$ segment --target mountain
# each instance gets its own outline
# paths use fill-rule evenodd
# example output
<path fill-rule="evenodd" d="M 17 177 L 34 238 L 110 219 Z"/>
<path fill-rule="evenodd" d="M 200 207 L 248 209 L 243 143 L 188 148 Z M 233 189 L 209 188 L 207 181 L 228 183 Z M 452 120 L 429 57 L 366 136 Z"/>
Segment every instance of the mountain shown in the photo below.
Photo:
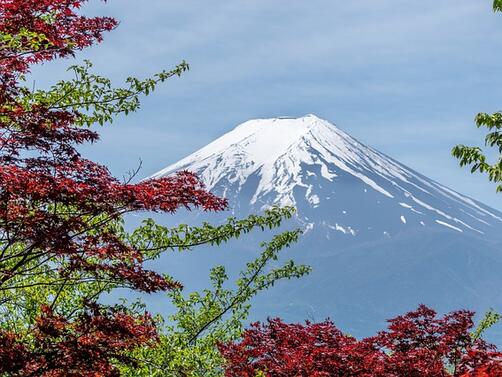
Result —
<path fill-rule="evenodd" d="M 297 206 L 300 211 L 299 216 L 309 230 L 319 226 L 328 234 L 337 232 L 354 237 L 371 234 L 376 237 L 391 237 L 410 228 L 425 227 L 441 230 L 446 228 L 455 232 L 484 235 L 500 231 L 502 224 L 502 214 L 439 184 L 417 173 L 396 161 L 358 141 L 328 122 L 312 115 L 297 119 L 287 118 L 253 120 L 245 123 L 191 155 L 157 173 L 154 177 L 168 175 L 178 170 L 189 170 L 197 172 L 210 190 L 229 198 L 232 206 L 255 211 L 272 204 Z"/>
<path fill-rule="evenodd" d="M 258 212 L 270 205 L 294 205 L 298 210 L 294 225 L 304 228 L 304 238 L 287 256 L 313 266 L 313 273 L 305 279 L 280 285 L 256 300 L 254 316 L 260 320 L 266 315 L 279 315 L 291 320 L 332 318 L 344 329 L 355 335 L 366 335 L 383 326 L 384 320 L 425 303 L 441 311 L 463 308 L 483 311 L 491 307 L 502 309 L 502 250 L 502 213 L 429 179 L 380 152 L 358 141 L 332 124 L 313 115 L 300 118 L 257 119 L 246 122 L 194 153 L 157 173 L 153 177 L 165 176 L 182 169 L 197 172 L 211 191 L 228 198 L 232 213 L 238 217 Z M 233 251 L 250 249 L 245 240 L 233 246 Z M 210 260 L 202 258 L 199 264 L 206 265 Z"/>

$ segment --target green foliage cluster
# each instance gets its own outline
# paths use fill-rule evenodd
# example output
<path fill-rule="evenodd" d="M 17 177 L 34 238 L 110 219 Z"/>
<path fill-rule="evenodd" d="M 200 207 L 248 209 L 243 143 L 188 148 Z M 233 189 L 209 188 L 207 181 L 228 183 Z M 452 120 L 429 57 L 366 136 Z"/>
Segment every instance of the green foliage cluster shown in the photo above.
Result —
<path fill-rule="evenodd" d="M 37 51 L 50 48 L 52 46 L 50 42 L 47 37 L 43 34 L 32 31 L 25 28 L 21 28 L 18 33 L 14 34 L 4 33 L 0 33 L 0 45 L 3 49 L 8 50 L 35 51 Z"/>
<path fill-rule="evenodd" d="M 140 95 L 150 95 L 159 84 L 173 77 L 180 76 L 189 69 L 189 65 L 184 61 L 171 70 L 164 70 L 146 79 L 139 79 L 135 77 L 128 77 L 125 81 L 126 86 L 117 88 L 113 86 L 110 79 L 91 72 L 92 63 L 86 59 L 83 65 L 73 65 L 67 69 L 74 75 L 73 79 L 59 81 L 48 90 L 38 90 L 31 92 L 26 92 L 22 99 L 24 108 L 28 109 L 32 106 L 41 104 L 51 110 L 59 110 L 63 109 L 80 112 L 76 122 L 77 124 L 89 126 L 96 124 L 102 125 L 113 122 L 114 118 L 121 114 L 127 115 L 140 109 Z"/>
<path fill-rule="evenodd" d="M 296 230 L 278 234 L 269 242 L 262 243 L 263 250 L 257 258 L 247 264 L 247 268 L 241 272 L 232 289 L 228 287 L 229 279 L 224 266 L 216 266 L 210 270 L 211 287 L 202 291 L 186 294 L 180 289 L 167 294 L 176 307 L 176 312 L 165 321 L 159 318 L 164 327 L 157 347 L 138 350 L 132 357 L 140 362 L 143 367 L 139 370 L 124 369 L 124 376 L 162 377 L 166 376 L 189 377 L 206 376 L 210 377 L 223 376 L 223 360 L 216 347 L 218 343 L 236 340 L 241 334 L 250 309 L 249 301 L 258 293 L 273 286 L 278 280 L 302 277 L 311 270 L 306 266 L 297 265 L 292 261 L 285 262 L 282 266 L 273 268 L 267 266 L 273 261 L 277 261 L 280 251 L 298 240 L 300 232 Z"/>
<path fill-rule="evenodd" d="M 292 207 L 272 207 L 264 212 L 261 216 L 251 214 L 245 219 L 238 220 L 234 217 L 229 217 L 225 224 L 215 226 L 205 222 L 200 226 L 194 227 L 184 224 L 171 228 L 161 226 L 151 219 L 144 220 L 141 226 L 134 230 L 131 234 L 127 234 L 124 229 L 122 224 L 120 231 L 136 249 L 148 251 L 152 257 L 158 255 L 158 253 L 168 249 L 173 250 L 184 251 L 203 244 L 214 245 L 218 245 L 231 239 L 236 238 L 251 231 L 255 228 L 262 230 L 271 229 L 279 227 L 283 220 L 291 218 L 296 210 Z"/>
<path fill-rule="evenodd" d="M 494 0 L 493 5 L 493 9 L 495 12 L 499 11 L 497 12 L 502 12 L 502 0 Z"/>
<path fill-rule="evenodd" d="M 492 309 L 490 309 L 479 323 L 476 329 L 475 330 L 471 335 L 474 340 L 480 339 L 485 332 L 490 328 L 502 320 L 502 314 L 497 313 L 497 312 Z"/>
<path fill-rule="evenodd" d="M 452 151 L 453 156 L 458 159 L 461 166 L 471 165 L 471 173 L 478 172 L 487 174 L 489 180 L 495 183 L 498 183 L 497 192 L 502 191 L 502 166 L 502 112 L 497 112 L 492 114 L 480 113 L 476 116 L 476 126 L 479 128 L 485 128 L 489 131 L 485 138 L 485 146 L 495 148 L 499 155 L 497 161 L 493 163 L 488 163 L 486 155 L 480 147 L 476 147 L 461 145 L 455 146 Z"/>

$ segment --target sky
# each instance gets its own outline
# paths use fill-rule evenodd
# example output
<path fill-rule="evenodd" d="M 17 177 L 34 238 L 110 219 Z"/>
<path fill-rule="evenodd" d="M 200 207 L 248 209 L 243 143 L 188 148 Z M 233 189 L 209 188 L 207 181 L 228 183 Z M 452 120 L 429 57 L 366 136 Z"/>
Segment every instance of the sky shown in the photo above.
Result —
<path fill-rule="evenodd" d="M 108 76 L 118 85 L 128 76 L 147 77 L 163 69 L 169 69 L 185 59 L 192 69 L 180 78 L 172 79 L 144 100 L 140 111 L 100 130 L 103 139 L 97 144 L 83 149 L 85 154 L 105 164 L 119 177 L 137 166 L 141 158 L 143 165 L 140 176 L 145 177 L 184 157 L 247 120 L 257 118 L 313 114 L 330 121 L 365 144 L 372 146 L 432 179 L 502 211 L 502 198 L 484 176 L 472 176 L 467 169 L 461 169 L 449 152 L 455 144 L 482 145 L 484 134 L 474 126 L 473 118 L 479 112 L 494 112 L 502 109 L 502 14 L 492 14 L 490 0 L 344 0 L 186 0 L 175 2 L 160 0 L 139 1 L 125 0 L 110 0 L 106 3 L 93 0 L 82 9 L 85 14 L 113 16 L 120 21 L 120 27 L 107 35 L 103 43 L 78 55 L 76 60 L 89 59 L 93 61 L 95 72 Z M 38 88 L 67 76 L 62 69 L 76 61 L 67 60 L 34 68 L 32 78 Z"/>

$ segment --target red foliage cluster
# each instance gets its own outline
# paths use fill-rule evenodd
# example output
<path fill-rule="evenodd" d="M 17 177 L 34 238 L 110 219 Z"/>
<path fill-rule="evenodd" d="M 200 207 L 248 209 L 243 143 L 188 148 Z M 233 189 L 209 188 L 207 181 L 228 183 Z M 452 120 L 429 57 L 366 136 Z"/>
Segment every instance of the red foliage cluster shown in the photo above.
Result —
<path fill-rule="evenodd" d="M 164 291 L 180 284 L 143 268 L 144 252 L 124 241 L 109 224 L 131 211 L 157 211 L 171 213 L 180 208 L 198 207 L 207 210 L 223 210 L 227 202 L 210 194 L 193 174 L 186 172 L 170 177 L 133 184 L 116 180 L 105 167 L 82 157 L 76 148 L 79 144 L 98 141 L 97 132 L 77 126 L 74 122 L 80 114 L 74 110 L 44 104 L 22 101 L 28 93 L 19 82 L 32 64 L 73 55 L 77 51 L 101 40 L 103 33 L 114 28 L 118 23 L 112 18 L 87 18 L 76 13 L 84 1 L 70 0 L 0 0 L 0 141 L 0 290 L 16 289 L 19 276 L 29 276 L 35 268 L 48 263 L 60 273 L 56 284 L 96 281 L 104 281 L 146 292 Z M 112 376 L 116 374 L 110 360 L 121 359 L 124 350 L 156 340 L 155 327 L 148 316 L 133 316 L 121 310 L 106 309 L 91 305 L 85 312 L 77 312 L 74 320 L 60 317 L 46 306 L 28 336 L 28 343 L 22 343 L 26 336 L 0 330 L 0 372 L 29 376 Z"/>
<path fill-rule="evenodd" d="M 144 345 L 155 341 L 157 337 L 156 329 L 150 317 L 146 315 L 139 317 L 132 316 L 121 311 L 110 309 L 104 309 L 95 305 L 89 307 L 87 311 L 82 313 L 72 322 L 60 316 L 55 315 L 49 307 L 45 306 L 32 331 L 33 340 L 30 348 L 16 342 L 11 334 L 6 333 L 0 334 L 0 373 L 7 373 L 13 376 L 61 377 L 76 376 L 118 376 L 118 372 L 110 362 L 111 358 L 123 361 L 129 361 L 124 352 L 140 345 Z"/>
<path fill-rule="evenodd" d="M 359 340 L 344 334 L 329 321 L 316 324 L 287 324 L 278 319 L 269 320 L 267 324 L 254 323 L 244 334 L 240 342 L 219 345 L 221 352 L 227 362 L 226 376 L 255 377 L 259 371 L 268 377 L 290 377 L 294 376 L 325 377 L 409 377 L 488 376 L 493 377 L 502 376 L 502 353 L 496 351 L 495 347 L 479 339 L 473 340 L 469 332 L 473 326 L 473 313 L 468 311 L 456 311 L 438 319 L 434 311 L 422 305 L 417 310 L 391 320 L 387 331 L 383 331 L 373 337 Z"/>
<path fill-rule="evenodd" d="M 0 0 L 0 33 L 22 36 L 17 44 L 0 50 L 0 72 L 3 88 L 6 94 L 11 94 L 15 89 L 15 74 L 27 72 L 31 64 L 50 60 L 60 57 L 72 56 L 76 51 L 89 46 L 96 42 L 101 41 L 103 32 L 112 30 L 118 23 L 113 19 L 104 17 L 89 18 L 76 14 L 75 10 L 88 0 Z M 27 31 L 44 36 L 41 46 L 34 46 L 28 38 L 21 33 Z"/>
<path fill-rule="evenodd" d="M 65 274 L 77 269 L 100 278 L 104 276 L 121 280 L 137 289 L 148 292 L 168 289 L 177 283 L 167 281 L 159 275 L 142 269 L 142 252 L 126 244 L 112 233 L 104 231 L 90 232 L 99 228 L 104 229 L 108 223 L 128 212 L 141 210 L 171 212 L 181 207 L 197 206 L 207 210 L 222 210 L 227 202 L 208 193 L 194 175 L 187 172 L 171 177 L 132 184 L 123 183 L 114 178 L 105 167 L 81 157 L 76 149 L 76 145 L 97 140 L 99 136 L 95 132 L 72 125 L 77 113 L 65 110 L 56 110 L 40 105 L 25 107 L 18 101 L 15 78 L 17 73 L 26 71 L 31 63 L 68 55 L 101 39 L 102 32 L 115 26 L 117 22 L 108 18 L 85 18 L 74 13 L 83 1 L 65 0 L 0 0 L 0 32 L 15 34 L 24 28 L 45 35 L 50 43 L 49 47 L 34 51 L 18 46 L 2 48 L 0 53 L 1 79 L 10 85 L 0 102 L 0 240 L 9 244 L 26 244 L 25 255 L 30 255 L 24 261 L 35 258 L 60 257 L 70 262 Z M 17 274 L 23 263 L 4 269 L 0 258 L 0 286 Z"/>

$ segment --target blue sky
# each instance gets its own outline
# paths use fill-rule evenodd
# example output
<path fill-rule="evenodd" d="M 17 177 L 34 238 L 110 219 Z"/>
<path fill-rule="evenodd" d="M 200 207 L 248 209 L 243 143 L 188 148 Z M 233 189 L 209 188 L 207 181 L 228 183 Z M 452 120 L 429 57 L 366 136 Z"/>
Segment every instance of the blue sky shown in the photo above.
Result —
<path fill-rule="evenodd" d="M 102 142 L 85 150 L 88 155 L 107 164 L 117 176 L 137 166 L 139 158 L 143 160 L 142 176 L 147 176 L 192 152 L 246 120 L 259 117 L 298 116 L 313 113 L 334 123 L 355 137 L 443 184 L 501 210 L 502 200 L 483 176 L 470 176 L 467 169 L 460 169 L 450 154 L 451 147 L 458 143 L 481 144 L 483 134 L 472 125 L 475 114 L 480 111 L 492 112 L 502 109 L 502 48 L 502 16 L 491 13 L 491 0 L 426 0 L 422 1 L 384 0 L 252 0 L 184 0 L 179 2 L 110 0 L 105 4 L 92 0 L 84 9 L 88 14 L 112 15 L 121 21 L 120 27 L 107 36 L 104 43 L 79 55 L 78 59 L 89 58 L 95 63 L 95 70 L 114 79 L 116 83 L 130 75 L 145 77 L 165 68 L 171 68 L 184 59 L 190 63 L 192 69 L 181 78 L 172 80 L 144 101 L 141 111 L 102 129 Z M 39 87 L 63 76 L 61 64 L 48 64 L 33 71 Z"/>

